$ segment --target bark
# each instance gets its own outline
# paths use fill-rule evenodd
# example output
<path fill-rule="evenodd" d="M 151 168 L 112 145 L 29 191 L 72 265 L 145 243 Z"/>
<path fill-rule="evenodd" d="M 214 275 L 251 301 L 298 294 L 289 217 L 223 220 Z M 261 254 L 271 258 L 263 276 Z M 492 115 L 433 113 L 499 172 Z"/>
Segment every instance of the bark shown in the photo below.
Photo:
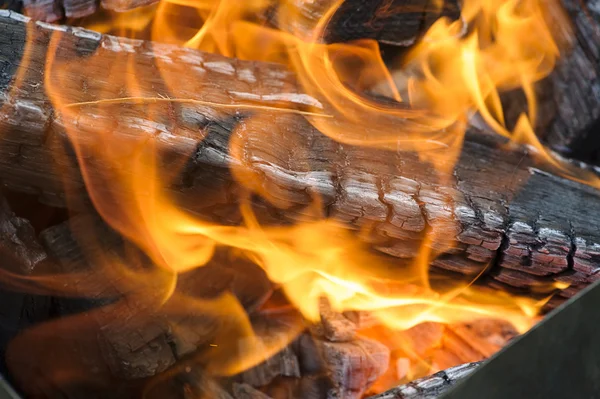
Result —
<path fill-rule="evenodd" d="M 571 21 L 571 27 L 556 25 L 555 33 L 559 41 L 565 45 L 556 69 L 547 80 L 538 85 L 538 93 L 540 105 L 540 116 L 538 132 L 549 147 L 570 157 L 600 165 L 600 141 L 595 134 L 600 127 L 600 56 L 600 0 L 584 0 L 580 1 L 562 0 L 563 4 Z"/>
<path fill-rule="evenodd" d="M 373 396 L 368 399 L 433 399 L 441 397 L 447 391 L 458 382 L 469 376 L 482 363 L 478 362 L 476 363 L 469 363 L 451 368 L 411 382 L 378 395 Z"/>
<path fill-rule="evenodd" d="M 154 280 L 160 282 L 160 276 L 149 274 L 153 267 L 147 259 L 136 265 L 135 248 L 106 226 L 97 216 L 79 215 L 41 232 L 39 242 L 24 220 L 9 214 L 8 221 L 0 223 L 1 246 L 9 256 L 2 259 L 34 259 L 34 267 L 17 260 L 14 265 L 26 270 L 25 275 L 32 278 L 47 276 L 54 282 L 43 286 L 60 288 L 40 288 L 37 296 L 26 294 L 27 286 L 16 285 L 17 293 L 2 290 L 0 351 L 7 351 L 8 374 L 14 379 L 18 388 L 29 395 L 55 396 L 60 393 L 68 397 L 129 397 L 136 396 L 149 385 L 147 379 L 159 375 L 179 360 L 194 353 L 199 353 L 213 341 L 218 328 L 217 322 L 193 311 L 182 312 L 187 302 L 179 302 L 174 298 L 161 307 L 156 305 L 155 297 L 161 295 L 160 284 L 147 286 Z M 236 296 L 250 316 L 271 293 L 271 284 L 260 268 L 248 261 L 221 254 L 214 259 L 215 263 L 185 274 L 177 285 L 177 294 L 195 298 L 212 298 L 228 291 Z M 244 381 L 262 383 L 280 375 L 296 376 L 298 365 L 294 354 L 287 350 L 244 374 Z M 107 258 L 118 268 L 126 262 L 129 273 L 120 275 L 106 263 Z M 175 378 L 169 388 L 181 392 L 188 382 Z M 9 277 L 2 280 L 10 287 L 15 287 L 14 280 Z M 10 270 L 12 263 L 2 263 L 2 271 Z M 64 381 L 61 375 L 74 375 L 73 381 Z M 163 308 L 179 309 L 175 312 L 163 311 Z"/>
<path fill-rule="evenodd" d="M 477 369 L 481 362 L 475 362 L 453 367 L 423 378 L 418 379 L 409 383 L 368 398 L 369 399 L 434 399 L 440 397 L 457 383 L 468 377 L 471 373 Z M 235 399 L 268 399 L 272 397 L 245 384 L 235 384 L 233 390 Z M 323 396 L 314 395 L 303 397 L 318 398 Z"/>
<path fill-rule="evenodd" d="M 600 127 L 600 77 L 597 66 L 600 62 L 600 3 L 596 0 L 561 0 L 572 24 L 570 28 L 557 23 L 555 33 L 560 42 L 565 45 L 559 64 L 554 73 L 537 87 L 540 112 L 537 129 L 545 142 L 549 147 L 570 157 L 596 164 L 600 162 L 600 142 L 594 133 Z M 323 39 L 328 43 L 367 38 L 374 39 L 382 44 L 406 47 L 413 44 L 439 17 L 444 16 L 456 19 L 460 14 L 459 5 L 453 0 L 446 1 L 440 11 L 436 6 L 437 2 L 426 0 L 373 0 L 369 1 L 347 0 L 333 16 Z M 97 6 L 96 0 L 25 0 L 24 5 L 28 14 L 35 19 L 47 21 L 57 21 L 64 15 L 68 17 L 81 17 L 95 13 Z M 303 19 L 292 26 L 282 26 L 277 20 L 277 7 L 258 18 L 284 30 L 292 30 L 300 36 L 322 16 L 328 1 L 322 0 L 303 4 L 297 11 Z M 102 6 L 109 10 L 125 11 L 155 3 L 157 0 L 102 0 Z M 524 96 L 520 93 L 505 97 L 508 120 L 515 119 L 525 106 Z M 396 54 L 396 50 L 387 49 L 386 53 Z"/>
<path fill-rule="evenodd" d="M 136 0 L 132 1 L 114 0 L 104 0 L 100 1 L 96 0 L 23 0 L 21 5 L 10 9 L 21 12 L 24 11 L 27 15 L 36 20 L 48 22 L 55 22 L 65 18 L 82 18 L 94 14 L 100 5 L 105 9 L 122 12 L 149 5 L 158 2 L 154 0 Z"/>
<path fill-rule="evenodd" d="M 20 16 L 4 12 L 0 20 L 4 42 L 0 48 L 4 72 L 0 84 L 5 96 L 0 121 L 4 134 L 1 138 L 0 176 L 6 188 L 38 195 L 42 202 L 66 206 L 65 190 L 84 198 L 84 185 L 72 151 L 67 150 L 65 127 L 76 127 L 77 134 L 94 141 L 108 115 L 113 137 L 129 137 L 155 141 L 161 149 L 161 167 L 169 168 L 174 155 L 194 153 L 169 190 L 180 198 L 181 206 L 220 223 L 236 223 L 240 219 L 234 199 L 240 189 L 229 169 L 234 161 L 227 150 L 232 128 L 239 135 L 246 133 L 243 164 L 261 183 L 271 203 L 286 205 L 283 211 L 262 200 L 256 204 L 278 222 L 304 219 L 303 210 L 317 194 L 323 199 L 326 215 L 347 222 L 351 228 L 371 228 L 368 240 L 376 250 L 397 258 L 397 268 L 413 259 L 426 232 L 433 225 L 454 240 L 454 248 L 444 250 L 431 262 L 433 267 L 472 276 L 486 269 L 488 283 L 538 290 L 540 285 L 556 281 L 569 281 L 575 288 L 561 292 L 565 297 L 597 278 L 600 236 L 595 227 L 600 208 L 597 190 L 555 175 L 524 148 L 503 146 L 495 136 L 473 128 L 467 135 L 462 154 L 449 181 L 441 177 L 432 166 L 410 152 L 379 150 L 340 144 L 319 133 L 299 114 L 269 110 L 227 109 L 219 106 L 166 103 L 163 113 L 148 115 L 135 104 L 120 104 L 108 107 L 81 106 L 75 115 L 54 113 L 41 76 L 51 34 L 62 35 L 57 53 L 64 60 L 82 60 L 92 56 L 103 61 L 75 72 L 61 87 L 61 93 L 76 101 L 96 100 L 95 92 L 115 98 L 126 89 L 108 80 L 108 76 L 128 76 L 127 64 L 117 62 L 117 55 L 127 54 L 135 65 L 141 95 L 224 102 L 235 105 L 252 98 L 262 105 L 319 110 L 320 102 L 300 92 L 291 73 L 277 65 L 234 60 L 195 51 L 99 35 L 77 29 L 54 28 L 27 23 Z M 28 67 L 16 91 L 14 76 L 21 62 L 26 24 L 33 38 Z M 184 65 L 188 79 L 184 85 L 166 88 L 163 76 L 179 76 Z M 245 132 L 248 115 L 258 115 L 264 122 Z M 105 165 L 87 161 L 94 174 L 109 173 Z M 152 64 L 163 63 L 162 74 Z M 104 66 L 113 63 L 110 71 Z"/>
<path fill-rule="evenodd" d="M 1 266 L 3 270 L 23 276 L 28 276 L 36 266 L 48 262 L 47 256 L 36 238 L 34 229 L 28 221 L 15 215 L 10 208 L 3 194 L 0 193 L 0 250 Z M 6 375 L 6 367 L 5 358 L 7 344 L 22 330 L 51 317 L 51 301 L 49 297 L 20 292 L 9 285 L 2 279 L 0 311 L 0 370 L 2 374 Z"/>
<path fill-rule="evenodd" d="M 440 17 L 445 16 L 456 20 L 459 16 L 459 6 L 455 0 L 445 1 L 441 4 L 430 0 L 372 0 L 368 1 L 352 0 L 345 0 L 330 20 L 324 35 L 323 40 L 328 43 L 344 42 L 359 39 L 374 39 L 381 43 L 399 46 L 410 46 Z M 277 10 L 275 9 L 270 19 L 272 24 L 284 30 L 290 30 L 301 36 L 308 32 L 309 27 L 314 27 L 327 11 L 332 2 L 328 0 L 320 0 L 310 3 L 299 3 L 297 14 L 301 17 L 294 26 L 282 26 L 277 19 Z"/>
<path fill-rule="evenodd" d="M 404 46 L 413 44 L 418 36 L 424 32 L 441 15 L 458 18 L 458 6 L 455 0 L 449 0 L 441 7 L 431 0 L 346 0 L 330 21 L 327 31 L 323 39 L 327 42 L 339 42 L 367 38 L 375 39 L 382 43 Z M 154 4 L 159 0 L 82 0 L 24 0 L 24 9 L 27 15 L 37 20 L 52 22 L 59 21 L 62 17 L 77 18 L 92 15 L 100 5 L 105 9 L 122 12 Z M 296 11 L 302 20 L 293 26 L 282 26 L 278 18 L 278 6 L 269 7 L 265 14 L 256 17 L 284 30 L 293 30 L 299 34 L 308 33 L 307 29 L 318 21 L 332 4 L 330 0 L 320 0 L 308 3 L 302 2 L 292 6 L 298 6 Z"/>

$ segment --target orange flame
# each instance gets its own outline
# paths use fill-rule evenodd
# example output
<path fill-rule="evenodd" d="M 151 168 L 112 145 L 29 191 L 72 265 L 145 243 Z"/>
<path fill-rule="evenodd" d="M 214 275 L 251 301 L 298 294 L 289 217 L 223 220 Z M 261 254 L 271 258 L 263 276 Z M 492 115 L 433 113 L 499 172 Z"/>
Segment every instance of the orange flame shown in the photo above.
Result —
<path fill-rule="evenodd" d="M 143 250 L 159 268 L 152 306 L 172 316 L 180 312 L 194 312 L 229 321 L 223 335 L 227 339 L 269 343 L 267 351 L 237 353 L 220 344 L 205 360 L 215 375 L 231 375 L 252 366 L 284 347 L 303 327 L 291 325 L 280 340 L 258 333 L 237 301 L 231 296 L 199 301 L 178 293 L 178 278 L 193 269 L 207 265 L 218 247 L 233 247 L 264 269 L 270 280 L 281 288 L 291 303 L 310 321 L 319 320 L 318 300 L 325 295 L 336 311 L 369 310 L 388 328 L 404 330 L 427 321 L 447 323 L 497 317 L 512 322 L 521 332 L 530 327 L 543 303 L 504 294 L 481 291 L 469 283 L 457 282 L 450 288 L 438 293 L 429 284 L 429 263 L 440 249 L 452 247 L 452 237 L 442 236 L 440 227 L 433 223 L 414 262 L 401 269 L 384 256 L 376 256 L 338 221 L 321 217 L 320 197 L 303 211 L 307 220 L 288 226 L 265 225 L 255 213 L 251 198 L 258 195 L 278 208 L 287 209 L 290 202 L 271 193 L 261 182 L 261 174 L 248 162 L 247 141 L 258 137 L 272 141 L 264 127 L 284 130 L 289 127 L 268 125 L 275 116 L 292 124 L 303 117 L 318 130 L 341 143 L 417 153 L 422 160 L 436 166 L 442 183 L 452 172 L 470 116 L 477 111 L 495 132 L 535 147 L 558 167 L 569 170 L 547 154 L 533 133 L 537 112 L 533 85 L 551 73 L 560 51 L 546 23 L 545 8 L 555 5 L 537 0 L 465 0 L 460 21 L 438 20 L 396 68 L 387 69 L 376 42 L 365 40 L 340 44 L 326 44 L 321 41 L 328 22 L 342 1 L 321 2 L 322 16 L 318 21 L 304 21 L 300 10 L 312 2 L 254 0 L 245 2 L 176 0 L 161 2 L 155 9 L 142 11 L 138 20 L 118 19 L 116 28 L 140 36 L 152 17 L 152 39 L 248 60 L 284 62 L 295 73 L 313 107 L 309 110 L 219 97 L 211 98 L 195 89 L 207 89 L 211 82 L 186 81 L 187 71 L 156 53 L 153 60 L 157 68 L 152 76 L 138 76 L 139 54 L 127 44 L 116 43 L 110 64 L 101 50 L 75 65 L 60 59 L 61 35 L 53 35 L 46 65 L 45 84 L 60 121 L 73 143 L 90 197 L 104 220 Z M 205 220 L 181 209 L 177 198 L 167 189 L 185 166 L 198 142 L 204 139 L 206 131 L 180 128 L 171 118 L 173 104 L 221 118 L 232 117 L 241 109 L 256 111 L 233 131 L 229 142 L 231 171 L 240 188 L 237 193 L 243 221 L 234 225 Z M 500 100 L 500 92 L 521 88 L 528 98 L 528 112 L 521 116 L 513 132 L 506 127 Z M 99 72 L 107 90 L 89 88 L 88 100 L 70 98 L 74 77 L 86 70 Z M 168 21 L 180 9 L 194 9 L 194 20 L 201 21 L 195 32 L 182 32 Z M 175 135 L 187 137 L 193 145 L 180 151 L 179 157 L 165 161 L 161 142 Z M 106 258 L 104 263 L 133 282 L 149 277 L 121 261 Z M 257 17 L 275 5 L 278 30 Z M 381 91 L 394 101 L 385 105 L 363 94 Z M 281 145 L 292 149 L 299 132 L 292 132 Z M 123 114 L 131 124 L 126 126 L 114 124 L 113 114 Z M 105 32 L 115 25 L 96 26 Z M 97 165 L 104 165 L 106 172 L 98 173 Z"/>

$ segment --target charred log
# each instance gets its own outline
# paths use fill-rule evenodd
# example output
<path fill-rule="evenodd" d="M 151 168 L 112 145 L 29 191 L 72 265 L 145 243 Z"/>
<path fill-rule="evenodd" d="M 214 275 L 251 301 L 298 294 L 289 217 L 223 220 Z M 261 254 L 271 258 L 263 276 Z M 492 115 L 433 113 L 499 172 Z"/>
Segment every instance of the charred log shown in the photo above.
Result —
<path fill-rule="evenodd" d="M 598 165 L 600 161 L 600 144 L 597 133 L 600 128 L 600 61 L 600 4 L 597 0 L 575 1 L 562 0 L 571 22 L 571 26 L 563 27 L 557 24 L 556 35 L 565 47 L 556 69 L 547 80 L 538 85 L 538 93 L 540 105 L 540 117 L 538 131 L 549 147 L 567 156 Z"/>
<path fill-rule="evenodd" d="M 419 379 L 377 395 L 368 397 L 370 399 L 432 399 L 440 397 L 457 383 L 468 377 L 482 363 L 476 362 L 453 367 Z M 233 390 L 235 399 L 268 399 L 272 397 L 245 384 L 236 384 Z M 306 397 L 315 398 L 324 396 L 304 396 Z"/>
<path fill-rule="evenodd" d="M 260 110 L 258 115 L 266 122 L 245 133 L 245 117 L 258 114 L 245 109 L 233 110 L 217 106 L 168 102 L 163 113 L 147 119 L 135 103 L 110 105 L 112 134 L 151 139 L 159 145 L 165 168 L 174 155 L 194 152 L 185 169 L 169 189 L 181 199 L 181 206 L 220 223 L 238 223 L 237 206 L 231 201 L 241 189 L 229 173 L 232 160 L 227 150 L 233 127 L 246 138 L 244 164 L 261 180 L 273 203 L 286 203 L 285 212 L 263 202 L 256 205 L 268 210 L 274 221 L 292 221 L 304 217 L 302 209 L 319 194 L 330 217 L 346 221 L 351 228 L 371 227 L 368 239 L 378 251 L 397 258 L 398 268 L 414 256 L 429 225 L 447 226 L 444 235 L 456 238 L 454 247 L 436 256 L 432 266 L 470 276 L 487 269 L 488 280 L 525 289 L 557 281 L 568 281 L 579 287 L 597 279 L 600 236 L 595 227 L 600 205 L 596 189 L 556 176 L 523 147 L 504 148 L 496 137 L 474 128 L 468 133 L 461 157 L 449 181 L 441 177 L 432 166 L 421 161 L 415 153 L 378 150 L 342 145 L 319 133 L 300 115 L 279 110 Z M 57 55 L 65 61 L 91 57 L 111 63 L 119 54 L 134 57 L 136 72 L 143 77 L 139 90 L 148 97 L 183 98 L 201 101 L 219 101 L 235 106 L 250 98 L 263 105 L 319 110 L 320 102 L 300 92 L 291 73 L 278 65 L 238 61 L 187 49 L 103 36 L 78 29 L 54 28 L 26 22 L 19 15 L 4 13 L 0 21 L 1 35 L 9 41 L 0 46 L 4 74 L 0 85 L 5 92 L 0 123 L 3 131 L 0 176 L 6 188 L 38 195 L 42 202 L 66 206 L 66 188 L 82 199 L 85 190 L 73 152 L 65 149 L 69 142 L 65 128 L 76 126 L 77 133 L 93 140 L 98 131 L 98 118 L 108 114 L 102 106 L 80 106 L 74 121 L 72 115 L 55 113 L 41 77 L 51 35 L 61 35 Z M 98 63 L 97 70 L 78 70 L 62 91 L 80 102 L 98 100 L 94 93 L 114 93 L 115 98 L 125 88 L 107 85 L 106 72 Z M 162 74 L 177 74 L 181 65 L 189 65 L 190 85 L 167 89 L 161 74 L 152 65 L 163 60 Z M 15 71 L 20 67 L 27 25 L 31 42 L 27 70 L 15 91 Z M 115 62 L 110 74 L 127 76 L 126 66 Z M 97 173 L 105 173 L 104 165 L 90 163 Z"/>
<path fill-rule="evenodd" d="M 370 397 L 369 399 L 431 399 L 440 397 L 455 384 L 460 381 L 469 376 L 482 363 L 470 363 L 457 366 L 414 381 L 410 383 L 393 389 L 378 395 Z"/>
<path fill-rule="evenodd" d="M 338 8 L 329 21 L 323 39 L 326 43 L 334 43 L 367 38 L 376 40 L 380 43 L 398 46 L 408 46 L 414 44 L 417 38 L 422 34 L 441 16 L 457 19 L 460 15 L 458 3 L 454 0 L 446 0 L 440 3 L 428 0 L 372 0 L 368 1 L 346 0 Z M 271 23 L 285 30 L 293 29 L 298 36 L 308 31 L 308 27 L 314 27 L 318 21 L 322 18 L 332 3 L 326 0 L 320 0 L 309 3 L 299 4 L 298 13 L 301 17 L 293 27 L 279 25 L 277 19 L 277 9 L 272 12 Z"/>
<path fill-rule="evenodd" d="M 2 260 L 2 269 L 22 276 L 29 276 L 36 267 L 48 262 L 48 257 L 43 248 L 38 241 L 34 229 L 28 221 L 14 214 L 3 195 L 0 193 L 0 256 Z M 0 303 L 0 372 L 6 373 L 5 355 L 8 342 L 22 330 L 51 317 L 53 311 L 51 298 L 41 295 L 34 295 L 21 292 L 13 286 L 2 284 L 0 295 L 2 299 Z"/>
<path fill-rule="evenodd" d="M 405 46 L 412 44 L 439 16 L 459 17 L 459 9 L 455 0 L 448 0 L 442 5 L 430 0 L 373 0 L 367 1 L 345 0 L 331 20 L 323 39 L 329 43 L 368 38 L 377 40 L 381 43 Z M 60 20 L 64 17 L 71 18 L 79 18 L 91 15 L 97 11 L 100 6 L 105 9 L 122 12 L 155 4 L 158 0 L 101 0 L 24 0 L 22 5 L 27 15 L 37 20 L 52 22 Z M 296 4 L 298 16 L 303 20 L 294 26 L 282 26 L 278 20 L 278 6 L 271 7 L 259 18 L 273 25 L 286 30 L 292 29 L 301 35 L 309 26 L 313 26 L 325 13 L 332 3 L 326 0 L 320 0 L 313 2 Z M 10 8 L 15 11 L 21 11 L 19 4 Z"/>

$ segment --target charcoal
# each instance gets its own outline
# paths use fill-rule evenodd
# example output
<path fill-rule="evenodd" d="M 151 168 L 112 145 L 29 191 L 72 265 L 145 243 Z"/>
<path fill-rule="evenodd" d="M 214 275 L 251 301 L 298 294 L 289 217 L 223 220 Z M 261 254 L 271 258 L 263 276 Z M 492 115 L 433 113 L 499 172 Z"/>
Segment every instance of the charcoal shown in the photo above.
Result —
<path fill-rule="evenodd" d="M 328 397 L 347 398 L 360 398 L 364 393 L 388 368 L 390 359 L 390 350 L 380 342 L 365 338 L 359 338 L 350 342 L 332 342 L 316 339 L 315 342 L 321 353 L 327 372 L 333 382 L 334 388 L 329 392 Z"/>
<path fill-rule="evenodd" d="M 290 346 L 288 346 L 263 362 L 244 372 L 240 375 L 242 381 L 254 387 L 259 387 L 267 385 L 279 376 L 296 377 L 300 377 L 300 368 L 298 359 Z M 258 350 L 255 346 L 252 350 Z"/>
<path fill-rule="evenodd" d="M 369 397 L 368 399 L 434 399 L 439 397 L 456 383 L 462 380 L 472 373 L 481 363 L 476 362 L 474 363 L 469 363 L 457 366 L 411 382 L 407 384 L 394 388 L 381 394 Z"/>
<path fill-rule="evenodd" d="M 334 311 L 331 307 L 327 299 L 323 297 L 320 300 L 319 304 L 320 322 L 316 323 L 311 329 L 314 334 L 323 337 L 328 340 L 334 342 L 345 342 L 353 340 L 356 334 L 357 325 L 350 320 L 341 313 Z"/>

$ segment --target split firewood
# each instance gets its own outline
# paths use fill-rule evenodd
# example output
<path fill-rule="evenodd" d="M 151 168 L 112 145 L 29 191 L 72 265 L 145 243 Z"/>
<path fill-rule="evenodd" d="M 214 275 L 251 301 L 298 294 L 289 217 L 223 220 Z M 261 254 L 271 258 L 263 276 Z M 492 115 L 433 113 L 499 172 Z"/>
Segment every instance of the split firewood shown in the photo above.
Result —
<path fill-rule="evenodd" d="M 451 368 L 437 373 L 430 376 L 419 379 L 402 386 L 390 390 L 381 394 L 370 397 L 369 399 L 434 399 L 440 397 L 446 391 L 458 382 L 469 376 L 482 363 L 469 363 Z"/>
<path fill-rule="evenodd" d="M 243 99 L 257 99 L 261 105 L 319 110 L 319 101 L 299 91 L 292 73 L 278 65 L 234 60 L 198 51 L 105 36 L 78 29 L 56 28 L 34 24 L 6 11 L 0 18 L 0 32 L 11 41 L 0 46 L 6 73 L 0 82 L 5 94 L 0 121 L 4 133 L 0 139 L 0 178 L 8 189 L 36 194 L 44 202 L 59 206 L 66 205 L 65 188 L 85 198 L 84 185 L 72 150 L 64 151 L 68 147 L 67 126 L 93 141 L 97 134 L 125 135 L 156 142 L 165 154 L 165 168 L 170 157 L 194 152 L 185 169 L 169 189 L 180 199 L 182 207 L 220 223 L 238 223 L 237 205 L 230 203 L 240 188 L 229 171 L 233 161 L 227 150 L 232 128 L 245 137 L 247 171 L 261 179 L 271 202 L 285 203 L 286 211 L 276 211 L 280 222 L 305 218 L 301 210 L 318 194 L 333 218 L 346 221 L 351 228 L 371 226 L 369 239 L 377 250 L 405 262 L 415 256 L 428 226 L 447 220 L 444 236 L 455 238 L 454 247 L 433 259 L 432 266 L 470 276 L 486 270 L 488 277 L 500 284 L 536 289 L 569 276 L 583 286 L 597 278 L 600 237 L 594 222 L 600 206 L 597 189 L 557 176 L 524 147 L 506 147 L 496 136 L 474 128 L 468 133 L 461 156 L 449 181 L 441 178 L 431 164 L 421 161 L 415 153 L 342 145 L 319 133 L 299 114 L 274 110 L 259 110 L 261 120 L 270 121 L 245 132 L 242 120 L 252 112 L 207 105 L 166 103 L 164 115 L 154 114 L 151 121 L 133 104 L 79 107 L 76 121 L 53 110 L 41 76 L 51 35 L 61 35 L 56 54 L 65 60 L 91 56 L 114 63 L 110 75 L 128 75 L 129 64 L 119 67 L 116 56 L 126 54 L 143 80 L 137 83 L 142 97 L 186 98 L 203 102 L 223 101 L 234 107 L 243 105 Z M 78 103 L 97 100 L 95 93 L 119 93 L 127 89 L 107 83 L 109 71 L 99 65 L 97 70 L 81 69 L 60 90 Z M 165 87 L 160 72 L 148 65 L 165 60 L 162 74 L 177 73 L 186 64 L 190 84 L 175 93 Z M 23 52 L 26 26 L 30 28 L 29 64 L 17 91 L 12 89 Z M 108 111 L 113 132 L 98 124 Z M 104 173 L 103 165 L 90 163 L 98 174 Z"/>

